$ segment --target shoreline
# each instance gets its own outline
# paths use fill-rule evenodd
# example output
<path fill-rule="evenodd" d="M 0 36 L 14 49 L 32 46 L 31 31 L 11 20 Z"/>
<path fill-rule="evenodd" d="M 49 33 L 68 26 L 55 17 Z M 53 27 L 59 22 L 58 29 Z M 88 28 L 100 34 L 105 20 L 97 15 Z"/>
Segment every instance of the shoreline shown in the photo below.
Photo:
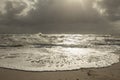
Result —
<path fill-rule="evenodd" d="M 5 68 L 0 68 L 0 80 L 119 80 L 120 78 L 120 62 L 118 63 L 116 63 L 110 66 L 101 68 L 89 68 L 85 69 L 83 68 L 78 70 L 64 71 L 40 71 L 42 72 L 29 71 L 17 70 Z"/>
<path fill-rule="evenodd" d="M 26 70 L 14 69 L 10 68 L 0 67 L 0 70 L 3 69 L 9 70 L 16 71 L 29 72 L 33 72 L 37 73 L 38 72 L 39 73 L 44 72 L 42 73 L 47 72 L 66 72 L 77 71 L 89 69 L 98 69 L 96 70 L 101 69 L 109 68 L 118 64 L 120 64 L 120 62 L 116 62 L 118 63 L 115 63 L 111 65 L 106 67 L 102 67 L 94 68 L 95 67 L 91 68 L 82 68 L 78 69 L 66 70 L 62 70 L 50 71 L 34 71 Z"/>

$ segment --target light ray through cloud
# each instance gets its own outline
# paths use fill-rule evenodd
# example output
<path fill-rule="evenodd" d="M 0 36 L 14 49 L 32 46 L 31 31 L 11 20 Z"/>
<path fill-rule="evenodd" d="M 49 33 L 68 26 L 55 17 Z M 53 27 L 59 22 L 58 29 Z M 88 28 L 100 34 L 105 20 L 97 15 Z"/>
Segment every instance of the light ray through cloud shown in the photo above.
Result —
<path fill-rule="evenodd" d="M 67 2 L 70 6 L 73 5 L 77 5 L 75 6 L 80 5 L 82 9 L 85 9 L 86 3 L 85 5 L 86 1 L 87 0 L 67 0 Z"/>

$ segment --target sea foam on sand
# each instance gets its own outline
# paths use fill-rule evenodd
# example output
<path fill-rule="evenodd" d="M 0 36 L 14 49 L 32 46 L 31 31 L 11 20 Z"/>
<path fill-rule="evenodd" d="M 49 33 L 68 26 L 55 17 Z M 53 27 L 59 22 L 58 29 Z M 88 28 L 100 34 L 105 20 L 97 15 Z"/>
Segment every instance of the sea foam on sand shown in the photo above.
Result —
<path fill-rule="evenodd" d="M 119 62 L 119 56 L 116 54 L 114 54 L 110 51 L 106 51 L 98 50 L 90 48 L 68 48 L 58 47 L 55 47 L 51 48 L 15 48 L 1 49 L 0 52 L 0 67 L 8 68 L 13 69 L 23 70 L 28 71 L 49 71 L 66 70 L 70 70 L 84 68 L 95 68 L 106 67 L 118 62 Z"/>

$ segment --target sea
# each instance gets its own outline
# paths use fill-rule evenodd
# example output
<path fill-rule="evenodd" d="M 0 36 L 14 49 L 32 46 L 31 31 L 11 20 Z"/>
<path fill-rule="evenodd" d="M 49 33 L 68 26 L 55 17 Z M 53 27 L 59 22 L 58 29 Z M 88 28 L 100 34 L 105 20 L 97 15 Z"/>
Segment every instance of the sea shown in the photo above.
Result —
<path fill-rule="evenodd" d="M 100 68 L 107 67 L 119 62 L 120 58 L 120 36 L 118 35 L 112 35 L 84 34 L 46 34 L 39 33 L 35 34 L 0 34 L 0 67 L 3 68 L 13 69 L 17 70 L 30 71 L 57 71 L 74 70 L 78 70 L 84 68 Z"/>

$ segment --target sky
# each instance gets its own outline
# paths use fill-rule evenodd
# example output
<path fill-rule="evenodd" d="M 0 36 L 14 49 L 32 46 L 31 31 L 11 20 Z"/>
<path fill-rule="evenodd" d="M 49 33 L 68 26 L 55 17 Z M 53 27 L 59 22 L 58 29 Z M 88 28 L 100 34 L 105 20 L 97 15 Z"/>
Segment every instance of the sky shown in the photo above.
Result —
<path fill-rule="evenodd" d="M 100 33 L 111 34 L 120 33 L 120 0 L 0 0 L 0 33 L 36 33 L 40 32 L 45 33 L 88 33 Z"/>

